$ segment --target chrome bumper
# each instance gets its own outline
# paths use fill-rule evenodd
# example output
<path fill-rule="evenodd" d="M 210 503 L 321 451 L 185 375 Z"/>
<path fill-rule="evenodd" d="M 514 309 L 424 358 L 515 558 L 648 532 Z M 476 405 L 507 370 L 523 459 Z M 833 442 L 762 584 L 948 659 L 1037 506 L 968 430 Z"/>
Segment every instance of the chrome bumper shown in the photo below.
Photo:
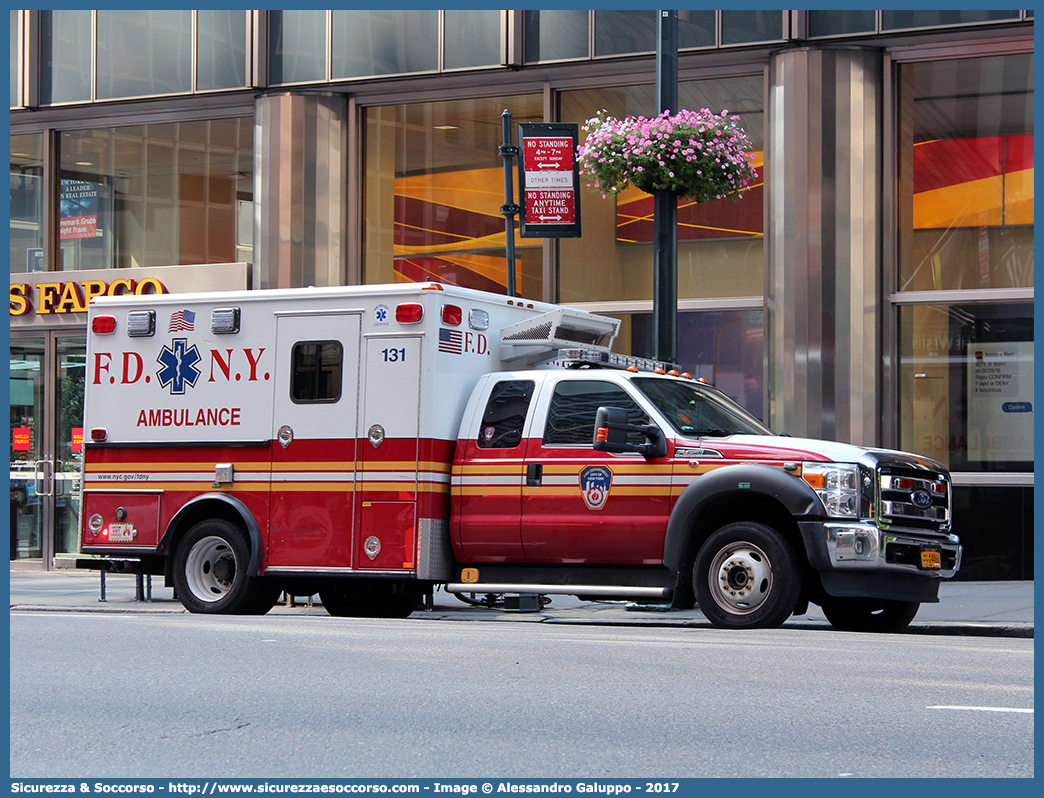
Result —
<path fill-rule="evenodd" d="M 920 534 L 917 530 L 903 529 L 882 530 L 872 524 L 836 522 L 823 522 L 822 527 L 829 567 L 836 570 L 868 570 L 912 574 L 932 578 L 952 578 L 960 568 L 962 548 L 956 535 Z M 921 553 L 926 547 L 939 549 L 942 568 L 921 568 Z"/>

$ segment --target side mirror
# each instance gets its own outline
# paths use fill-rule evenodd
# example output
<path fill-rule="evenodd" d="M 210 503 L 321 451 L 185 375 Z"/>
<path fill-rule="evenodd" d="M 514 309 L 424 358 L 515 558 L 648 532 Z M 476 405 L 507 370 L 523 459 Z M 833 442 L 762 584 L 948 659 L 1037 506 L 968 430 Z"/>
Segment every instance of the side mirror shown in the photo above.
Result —
<path fill-rule="evenodd" d="M 601 407 L 597 409 L 593 446 L 594 450 L 615 453 L 638 453 L 648 458 L 667 456 L 666 437 L 657 425 L 633 425 L 628 423 L 627 411 L 621 408 Z M 644 444 L 627 443 L 627 434 L 635 431 L 645 436 L 648 442 Z"/>

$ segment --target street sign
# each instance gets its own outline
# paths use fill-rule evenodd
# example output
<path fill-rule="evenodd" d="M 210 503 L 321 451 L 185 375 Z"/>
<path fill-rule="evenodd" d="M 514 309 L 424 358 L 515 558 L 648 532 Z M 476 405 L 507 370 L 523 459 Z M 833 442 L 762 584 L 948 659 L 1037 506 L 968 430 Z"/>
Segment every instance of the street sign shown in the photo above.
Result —
<path fill-rule="evenodd" d="M 579 186 L 579 167 L 575 155 L 578 139 L 578 125 L 565 123 L 519 123 L 518 128 L 519 155 L 520 233 L 521 237 L 581 237 L 581 226 Z"/>

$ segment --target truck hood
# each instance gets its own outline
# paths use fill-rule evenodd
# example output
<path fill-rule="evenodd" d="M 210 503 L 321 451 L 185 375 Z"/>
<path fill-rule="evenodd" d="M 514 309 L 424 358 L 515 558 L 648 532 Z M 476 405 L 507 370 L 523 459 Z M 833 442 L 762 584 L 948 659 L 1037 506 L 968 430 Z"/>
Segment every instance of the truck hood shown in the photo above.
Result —
<path fill-rule="evenodd" d="M 889 459 L 900 458 L 911 459 L 944 471 L 943 466 L 926 458 L 895 450 L 862 447 L 844 443 L 814 439 L 783 436 L 749 435 L 733 435 L 719 438 L 710 437 L 692 440 L 678 439 L 676 445 L 680 447 L 692 447 L 718 450 L 729 459 L 731 450 L 742 449 L 747 459 L 752 455 L 781 460 L 822 460 L 841 463 L 857 463 L 866 453 L 884 455 Z"/>

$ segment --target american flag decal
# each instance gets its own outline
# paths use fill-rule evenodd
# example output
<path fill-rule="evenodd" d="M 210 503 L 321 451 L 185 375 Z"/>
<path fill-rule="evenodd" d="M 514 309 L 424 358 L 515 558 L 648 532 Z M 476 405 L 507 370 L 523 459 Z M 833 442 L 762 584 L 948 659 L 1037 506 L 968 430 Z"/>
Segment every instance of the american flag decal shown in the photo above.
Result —
<path fill-rule="evenodd" d="M 438 351 L 450 353 L 459 355 L 462 354 L 462 332 L 445 329 L 439 329 L 439 340 Z"/>
<path fill-rule="evenodd" d="M 169 325 L 168 332 L 189 331 L 194 331 L 195 312 L 188 310 L 181 310 L 172 314 Z"/>

